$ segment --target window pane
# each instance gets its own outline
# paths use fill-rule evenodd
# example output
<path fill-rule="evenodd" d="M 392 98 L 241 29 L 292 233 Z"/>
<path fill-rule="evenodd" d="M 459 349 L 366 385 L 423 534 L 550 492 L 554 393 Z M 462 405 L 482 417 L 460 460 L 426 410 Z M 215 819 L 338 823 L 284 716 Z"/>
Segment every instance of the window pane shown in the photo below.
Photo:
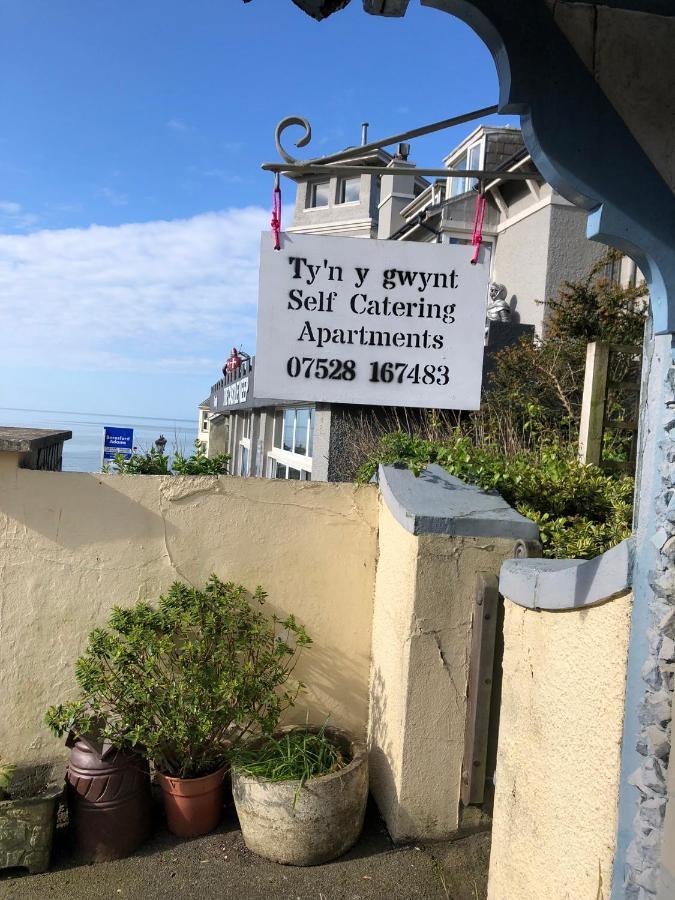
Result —
<path fill-rule="evenodd" d="M 458 178 L 452 178 L 450 188 L 450 196 L 453 197 L 465 192 L 466 179 Z M 467 167 L 467 158 L 465 153 L 461 158 L 454 163 L 451 168 L 454 170 L 465 170 Z"/>
<path fill-rule="evenodd" d="M 308 432 L 307 451 L 307 455 L 311 458 L 313 451 L 313 436 L 314 428 L 315 410 L 310 408 L 309 413 L 309 425 Z"/>
<path fill-rule="evenodd" d="M 274 477 L 278 479 L 286 479 L 286 466 L 282 464 L 277 462 L 275 466 L 275 472 Z"/>
<path fill-rule="evenodd" d="M 468 164 L 465 168 L 472 169 L 476 169 L 480 168 L 480 154 L 481 148 L 480 144 L 476 144 L 470 148 L 468 156 Z"/>
<path fill-rule="evenodd" d="M 293 450 L 293 437 L 295 414 L 295 409 L 287 409 L 284 413 L 283 444 L 283 449 L 292 452 Z"/>
<path fill-rule="evenodd" d="M 300 454 L 305 455 L 307 451 L 307 437 L 309 418 L 309 409 L 298 409 L 296 415 L 295 441 L 294 452 Z"/>
<path fill-rule="evenodd" d="M 300 480 L 300 470 L 293 468 L 289 467 L 288 472 L 288 480 Z"/>
<path fill-rule="evenodd" d="M 325 207 L 329 205 L 330 183 L 327 181 L 313 184 L 310 189 L 310 207 Z"/>
<path fill-rule="evenodd" d="M 468 155 L 468 163 L 467 168 L 472 169 L 480 169 L 481 144 L 479 143 L 470 148 Z M 478 179 L 469 179 L 464 190 L 470 190 L 478 185 Z"/>
<path fill-rule="evenodd" d="M 273 443 L 274 447 L 281 449 L 282 445 L 283 419 L 283 411 L 277 410 L 274 416 L 274 430 Z"/>
<path fill-rule="evenodd" d="M 340 183 L 340 197 L 339 202 L 341 203 L 358 202 L 360 197 L 360 177 L 343 178 Z"/>

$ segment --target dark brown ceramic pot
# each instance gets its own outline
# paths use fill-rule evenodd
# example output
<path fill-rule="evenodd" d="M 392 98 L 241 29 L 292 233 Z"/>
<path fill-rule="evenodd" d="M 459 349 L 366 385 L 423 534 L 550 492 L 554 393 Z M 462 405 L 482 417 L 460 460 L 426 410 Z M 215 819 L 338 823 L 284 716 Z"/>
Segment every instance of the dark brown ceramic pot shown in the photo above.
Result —
<path fill-rule="evenodd" d="M 222 817 L 224 798 L 224 785 L 226 768 L 222 767 L 215 772 L 202 777 L 184 779 L 157 773 L 157 778 L 162 790 L 168 826 L 171 832 L 180 837 L 189 838 L 204 835 L 216 828 Z"/>
<path fill-rule="evenodd" d="M 123 858 L 134 852 L 149 837 L 151 821 L 151 800 L 148 762 L 137 754 L 99 745 L 82 737 L 70 742 L 71 754 L 66 777 L 69 819 L 75 834 L 78 854 L 86 862 L 98 862 Z"/>

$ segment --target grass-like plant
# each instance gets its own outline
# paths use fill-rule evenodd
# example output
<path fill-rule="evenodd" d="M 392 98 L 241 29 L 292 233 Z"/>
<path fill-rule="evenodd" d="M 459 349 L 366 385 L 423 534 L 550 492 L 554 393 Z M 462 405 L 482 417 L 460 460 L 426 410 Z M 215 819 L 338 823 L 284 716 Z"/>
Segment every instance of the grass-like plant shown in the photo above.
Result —
<path fill-rule="evenodd" d="M 278 737 L 270 737 L 261 746 L 252 748 L 239 747 L 232 756 L 232 766 L 240 773 L 271 782 L 298 781 L 299 785 L 295 797 L 295 802 L 301 789 L 309 779 L 327 775 L 340 770 L 350 761 L 343 751 L 327 736 L 324 725 L 317 733 L 307 730 L 292 731 Z"/>
<path fill-rule="evenodd" d="M 259 587 L 251 599 L 242 585 L 224 583 L 213 574 L 202 591 L 176 581 L 155 607 L 143 601 L 130 608 L 114 607 L 107 626 L 91 632 L 88 645 L 74 668 L 81 693 L 79 700 L 49 708 L 46 717 L 47 724 L 57 736 L 70 732 L 93 735 L 120 748 L 134 748 L 147 756 L 162 773 L 184 778 L 201 776 L 217 769 L 240 740 L 248 734 L 272 734 L 283 711 L 294 703 L 303 684 L 287 685 L 300 650 L 312 641 L 292 614 L 283 619 L 265 616 L 261 609 L 267 594 Z"/>

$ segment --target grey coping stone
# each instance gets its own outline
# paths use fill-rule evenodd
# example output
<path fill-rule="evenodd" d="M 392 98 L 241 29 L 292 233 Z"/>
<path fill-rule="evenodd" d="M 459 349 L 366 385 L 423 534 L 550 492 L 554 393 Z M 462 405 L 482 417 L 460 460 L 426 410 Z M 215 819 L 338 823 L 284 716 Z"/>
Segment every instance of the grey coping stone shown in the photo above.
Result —
<path fill-rule="evenodd" d="M 0 452 L 31 452 L 72 438 L 72 431 L 13 427 L 0 427 Z"/>
<path fill-rule="evenodd" d="M 379 466 L 378 478 L 380 492 L 389 509 L 400 524 L 414 535 L 437 533 L 448 535 L 512 539 L 538 540 L 539 532 L 536 524 L 514 510 L 496 493 L 485 493 L 475 486 L 467 484 L 446 472 L 440 465 L 431 464 L 417 477 L 404 466 Z"/>
<path fill-rule="evenodd" d="M 499 581 L 500 593 L 514 603 L 530 609 L 559 611 L 583 608 L 609 600 L 626 592 L 631 587 L 631 578 L 633 543 L 630 537 L 599 556 L 589 560 L 535 559 L 531 558 L 507 560 L 502 564 Z"/>

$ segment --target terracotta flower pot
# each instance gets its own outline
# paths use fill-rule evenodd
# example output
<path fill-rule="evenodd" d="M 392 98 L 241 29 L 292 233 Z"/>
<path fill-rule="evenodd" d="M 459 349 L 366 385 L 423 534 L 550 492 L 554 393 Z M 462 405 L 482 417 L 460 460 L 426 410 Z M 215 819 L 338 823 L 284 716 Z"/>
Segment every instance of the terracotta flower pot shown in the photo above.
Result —
<path fill-rule="evenodd" d="M 215 772 L 202 777 L 184 779 L 157 773 L 158 781 L 162 789 L 165 809 L 169 830 L 177 836 L 187 838 L 201 836 L 213 830 L 219 823 L 222 817 L 224 797 L 224 783 L 226 768 L 224 766 Z"/>

